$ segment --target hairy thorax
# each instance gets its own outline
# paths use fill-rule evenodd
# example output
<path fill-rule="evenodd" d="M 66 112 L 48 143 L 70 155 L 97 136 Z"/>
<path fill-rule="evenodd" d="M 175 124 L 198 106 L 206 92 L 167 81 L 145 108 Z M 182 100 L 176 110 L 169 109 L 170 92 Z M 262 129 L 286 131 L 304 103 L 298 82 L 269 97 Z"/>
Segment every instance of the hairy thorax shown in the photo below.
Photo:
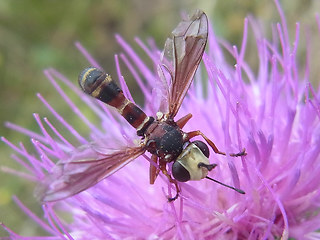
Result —
<path fill-rule="evenodd" d="M 159 121 L 154 121 L 148 128 L 145 134 L 146 138 L 146 148 L 150 153 L 155 154 L 163 161 L 169 162 L 174 160 L 178 156 L 179 156 L 183 149 L 183 133 L 181 129 L 173 122 L 171 123 Z"/>

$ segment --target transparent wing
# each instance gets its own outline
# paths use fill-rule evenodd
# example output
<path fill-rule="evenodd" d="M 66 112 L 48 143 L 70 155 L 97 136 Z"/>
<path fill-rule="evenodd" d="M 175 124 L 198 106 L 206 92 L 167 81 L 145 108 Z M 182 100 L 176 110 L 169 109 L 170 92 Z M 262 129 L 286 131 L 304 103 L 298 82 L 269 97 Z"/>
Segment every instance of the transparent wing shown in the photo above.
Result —
<path fill-rule="evenodd" d="M 172 38 L 167 39 L 163 54 L 162 62 L 170 74 L 172 82 L 169 91 L 168 101 L 169 109 L 168 117 L 173 118 L 177 113 L 188 90 L 192 82 L 193 78 L 202 58 L 206 44 L 208 35 L 208 23 L 207 16 L 201 10 L 197 10 L 193 16 L 180 22 L 178 26 L 172 31 Z"/>
<path fill-rule="evenodd" d="M 37 198 L 43 202 L 57 201 L 72 196 L 89 188 L 105 178 L 111 175 L 145 152 L 144 147 L 133 147 L 120 150 L 106 150 L 105 153 L 100 153 L 90 147 L 75 154 L 68 160 L 58 162 L 52 174 L 48 175 L 36 189 L 35 193 Z"/>

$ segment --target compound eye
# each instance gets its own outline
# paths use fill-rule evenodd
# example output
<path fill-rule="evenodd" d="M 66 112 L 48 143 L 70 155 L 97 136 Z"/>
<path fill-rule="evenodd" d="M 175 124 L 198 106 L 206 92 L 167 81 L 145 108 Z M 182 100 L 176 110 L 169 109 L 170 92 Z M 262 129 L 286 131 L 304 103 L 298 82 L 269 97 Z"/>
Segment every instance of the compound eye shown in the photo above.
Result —
<path fill-rule="evenodd" d="M 195 144 L 197 146 L 207 158 L 209 158 L 210 153 L 209 150 L 208 145 L 203 142 L 198 140 L 191 143 Z"/>
<path fill-rule="evenodd" d="M 182 165 L 181 164 L 180 162 L 176 161 L 175 161 L 172 166 L 172 174 L 175 179 L 180 182 L 185 182 L 190 180 L 190 174 L 186 168 Z"/>

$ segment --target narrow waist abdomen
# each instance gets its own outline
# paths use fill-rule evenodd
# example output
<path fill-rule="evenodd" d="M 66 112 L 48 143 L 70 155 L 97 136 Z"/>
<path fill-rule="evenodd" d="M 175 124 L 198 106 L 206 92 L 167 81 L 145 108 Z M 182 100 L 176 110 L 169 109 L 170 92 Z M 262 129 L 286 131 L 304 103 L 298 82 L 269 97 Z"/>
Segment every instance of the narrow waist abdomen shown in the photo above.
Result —
<path fill-rule="evenodd" d="M 124 95 L 122 90 L 118 86 L 112 79 L 110 75 L 94 67 L 90 67 L 83 70 L 79 76 L 79 83 L 84 92 L 117 109 L 118 112 L 136 129 L 139 136 L 142 136 L 147 127 L 154 121 L 153 117 L 149 117 L 136 105 L 127 99 Z"/>

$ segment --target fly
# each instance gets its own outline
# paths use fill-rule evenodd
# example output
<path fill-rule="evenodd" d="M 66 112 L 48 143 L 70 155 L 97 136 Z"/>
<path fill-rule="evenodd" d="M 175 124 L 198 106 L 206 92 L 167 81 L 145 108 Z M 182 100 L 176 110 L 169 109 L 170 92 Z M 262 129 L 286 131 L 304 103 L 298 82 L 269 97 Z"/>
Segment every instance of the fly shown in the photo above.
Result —
<path fill-rule="evenodd" d="M 174 119 L 193 80 L 196 71 L 201 61 L 208 38 L 208 21 L 205 13 L 199 10 L 192 16 L 180 22 L 172 33 L 172 38 L 167 39 L 162 60 L 163 65 L 170 75 L 171 79 L 171 84 L 163 101 L 166 105 L 164 110 L 157 113 L 155 117 L 147 116 L 140 108 L 125 97 L 123 92 L 108 74 L 99 69 L 92 67 L 84 69 L 79 76 L 79 85 L 85 93 L 115 108 L 128 122 L 137 131 L 137 135 L 141 137 L 140 145 L 135 147 L 129 147 L 101 154 L 95 158 L 89 159 L 74 158 L 58 162 L 59 175 L 50 175 L 38 189 L 38 196 L 43 202 L 60 200 L 69 197 L 87 189 L 115 172 L 147 151 L 151 154 L 150 173 L 150 183 L 153 184 L 161 171 L 176 188 L 176 196 L 167 198 L 170 202 L 178 198 L 180 190 L 178 182 L 185 182 L 191 180 L 199 180 L 206 178 L 216 182 L 243 194 L 242 190 L 220 182 L 207 176 L 209 172 L 218 165 L 209 163 L 209 145 L 216 154 L 227 155 L 217 148 L 215 144 L 200 131 L 184 132 L 182 129 L 192 116 L 190 113 L 176 121 Z M 238 153 L 229 155 L 236 157 L 246 155 L 245 150 Z M 206 141 L 191 141 L 196 136 L 200 136 Z M 173 162 L 171 171 L 168 171 L 167 166 L 169 162 Z"/>

